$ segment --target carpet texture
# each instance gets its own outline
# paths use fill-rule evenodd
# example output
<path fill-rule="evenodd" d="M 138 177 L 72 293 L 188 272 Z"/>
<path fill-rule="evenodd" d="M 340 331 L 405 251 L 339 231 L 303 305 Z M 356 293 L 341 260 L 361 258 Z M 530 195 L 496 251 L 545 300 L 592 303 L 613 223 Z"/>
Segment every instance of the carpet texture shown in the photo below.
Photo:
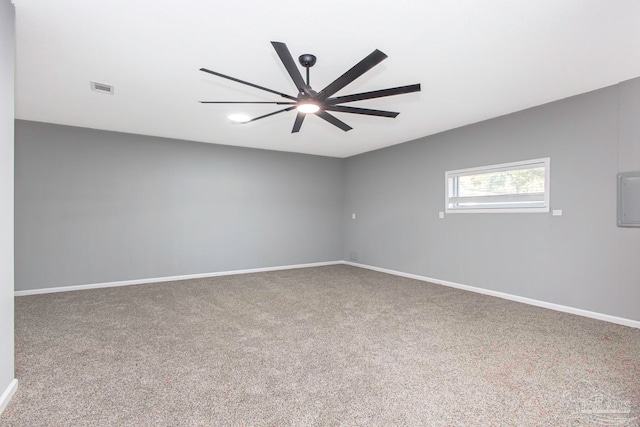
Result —
<path fill-rule="evenodd" d="M 16 298 L 16 373 L 19 389 L 0 418 L 0 426 L 62 426 L 375 425 L 476 426 L 640 425 L 640 330 L 344 265 L 30 296 Z"/>

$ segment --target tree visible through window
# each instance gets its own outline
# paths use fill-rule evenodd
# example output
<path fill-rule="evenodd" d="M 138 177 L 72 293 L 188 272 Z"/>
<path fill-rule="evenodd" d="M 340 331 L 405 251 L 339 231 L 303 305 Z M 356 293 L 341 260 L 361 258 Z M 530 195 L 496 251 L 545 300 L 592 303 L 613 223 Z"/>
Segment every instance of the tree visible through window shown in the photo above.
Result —
<path fill-rule="evenodd" d="M 543 159 L 446 172 L 447 186 L 447 203 L 446 208 L 447 212 L 461 211 L 472 212 L 485 211 L 516 212 L 533 211 L 548 212 L 549 174 L 549 159 Z"/>

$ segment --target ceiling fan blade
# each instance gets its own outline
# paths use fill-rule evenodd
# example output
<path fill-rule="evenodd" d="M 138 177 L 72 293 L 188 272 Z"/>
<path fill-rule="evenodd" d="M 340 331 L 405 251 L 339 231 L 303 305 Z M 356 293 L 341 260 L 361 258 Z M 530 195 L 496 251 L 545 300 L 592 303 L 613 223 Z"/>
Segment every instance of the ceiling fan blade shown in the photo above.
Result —
<path fill-rule="evenodd" d="M 413 84 L 399 87 L 362 93 L 331 98 L 327 99 L 325 103 L 333 105 L 343 103 L 356 101 L 376 98 L 417 92 L 421 90 L 420 84 Z"/>
<path fill-rule="evenodd" d="M 328 122 L 338 127 L 344 131 L 348 131 L 352 129 L 350 126 L 338 119 L 334 116 L 330 114 L 325 111 L 321 110 L 315 114 L 323 119 Z"/>
<path fill-rule="evenodd" d="M 325 88 L 317 95 L 316 99 L 323 101 L 325 100 L 353 81 L 378 64 L 382 61 L 387 58 L 387 55 L 377 49 L 357 64 L 335 80 Z"/>
<path fill-rule="evenodd" d="M 361 114 L 366 115 L 383 117 L 394 118 L 400 113 L 394 112 L 361 108 L 346 106 L 337 105 L 333 106 L 325 106 L 323 110 L 331 111 L 348 113 Z"/>
<path fill-rule="evenodd" d="M 251 83 L 232 77 L 213 71 L 209 70 L 205 68 L 202 68 L 199 70 L 208 73 L 233 81 L 253 87 L 259 89 L 276 94 L 289 99 L 296 101 L 297 98 L 277 91 L 270 89 Z"/>
<path fill-rule="evenodd" d="M 296 108 L 297 107 L 293 106 L 291 107 L 290 107 L 280 110 L 267 114 L 254 118 L 245 122 L 242 122 L 243 124 L 259 120 L 273 115 L 292 110 Z"/>
<path fill-rule="evenodd" d="M 306 115 L 305 113 L 299 112 L 298 112 L 295 120 L 293 128 L 291 133 L 295 133 L 299 132 L 303 122 Z"/>
<path fill-rule="evenodd" d="M 305 82 L 299 69 L 294 61 L 292 56 L 285 43 L 272 41 L 271 43 L 276 51 L 287 71 L 297 88 L 299 92 L 308 93 L 309 88 Z"/>
<path fill-rule="evenodd" d="M 198 101 L 199 103 L 208 104 L 264 104 L 287 105 L 293 105 L 297 103 L 293 102 L 271 102 L 249 101 Z"/>

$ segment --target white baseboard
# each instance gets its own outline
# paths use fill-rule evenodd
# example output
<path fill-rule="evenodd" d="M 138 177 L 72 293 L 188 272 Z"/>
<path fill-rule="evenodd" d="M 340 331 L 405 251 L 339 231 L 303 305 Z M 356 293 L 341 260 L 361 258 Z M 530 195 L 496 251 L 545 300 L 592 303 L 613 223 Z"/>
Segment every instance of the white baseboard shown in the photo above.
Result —
<path fill-rule="evenodd" d="M 324 266 L 339 264 L 343 264 L 343 261 L 331 261 L 327 262 L 323 262 L 281 266 L 219 272 L 163 277 L 122 281 L 69 286 L 54 287 L 38 289 L 18 291 L 13 292 L 15 296 L 22 296 L 82 290 L 143 284 L 203 278 L 223 276 L 244 274 L 273 271 Z"/>
<path fill-rule="evenodd" d="M 6 407 L 16 391 L 18 386 L 18 380 L 14 378 L 4 392 L 0 396 L 0 415 Z"/>
<path fill-rule="evenodd" d="M 134 285 L 212 277 L 254 273 L 302 268 L 306 268 L 340 264 L 344 264 L 394 275 L 432 283 L 505 299 L 535 306 L 596 319 L 640 329 L 640 321 L 623 318 L 571 307 L 486 289 L 428 277 L 347 261 L 330 261 L 325 262 L 291 265 L 260 268 L 175 276 L 133 280 L 92 284 L 56 287 L 19 291 L 14 292 L 15 296 L 22 296 L 51 293 Z"/>
<path fill-rule="evenodd" d="M 491 290 L 476 287 L 438 279 L 426 277 L 408 273 L 356 263 L 344 260 L 344 264 L 399 276 L 432 283 L 464 290 L 501 298 L 522 303 L 549 309 L 601 320 L 635 328 L 640 328 L 640 321 L 623 318 L 590 311 L 557 304 L 547 302 Z"/>

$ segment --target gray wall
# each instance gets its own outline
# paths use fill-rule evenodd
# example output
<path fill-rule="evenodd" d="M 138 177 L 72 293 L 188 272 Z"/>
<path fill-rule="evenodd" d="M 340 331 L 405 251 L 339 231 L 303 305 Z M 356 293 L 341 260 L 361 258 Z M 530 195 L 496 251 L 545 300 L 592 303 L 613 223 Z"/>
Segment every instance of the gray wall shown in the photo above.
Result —
<path fill-rule="evenodd" d="M 343 164 L 342 159 L 198 143 L 16 120 L 16 290 L 108 282 L 339 260 L 343 257 L 341 229 Z"/>
<path fill-rule="evenodd" d="M 14 251 L 13 247 L 14 191 L 14 91 L 15 12 L 10 0 L 0 0 L 0 7 L 0 395 L 5 391 L 14 377 Z"/>
<path fill-rule="evenodd" d="M 357 252 L 357 262 L 370 265 L 478 287 L 640 321 L 640 229 L 616 228 L 616 172 L 640 169 L 640 78 L 618 85 L 517 113 L 347 159 L 345 166 L 344 259 L 349 260 L 352 252 Z M 563 209 L 564 216 L 555 217 L 550 214 L 451 214 L 440 220 L 437 213 L 444 210 L 444 171 L 542 157 L 551 157 L 551 209 Z M 350 219 L 352 212 L 357 214 L 357 220 Z"/>

